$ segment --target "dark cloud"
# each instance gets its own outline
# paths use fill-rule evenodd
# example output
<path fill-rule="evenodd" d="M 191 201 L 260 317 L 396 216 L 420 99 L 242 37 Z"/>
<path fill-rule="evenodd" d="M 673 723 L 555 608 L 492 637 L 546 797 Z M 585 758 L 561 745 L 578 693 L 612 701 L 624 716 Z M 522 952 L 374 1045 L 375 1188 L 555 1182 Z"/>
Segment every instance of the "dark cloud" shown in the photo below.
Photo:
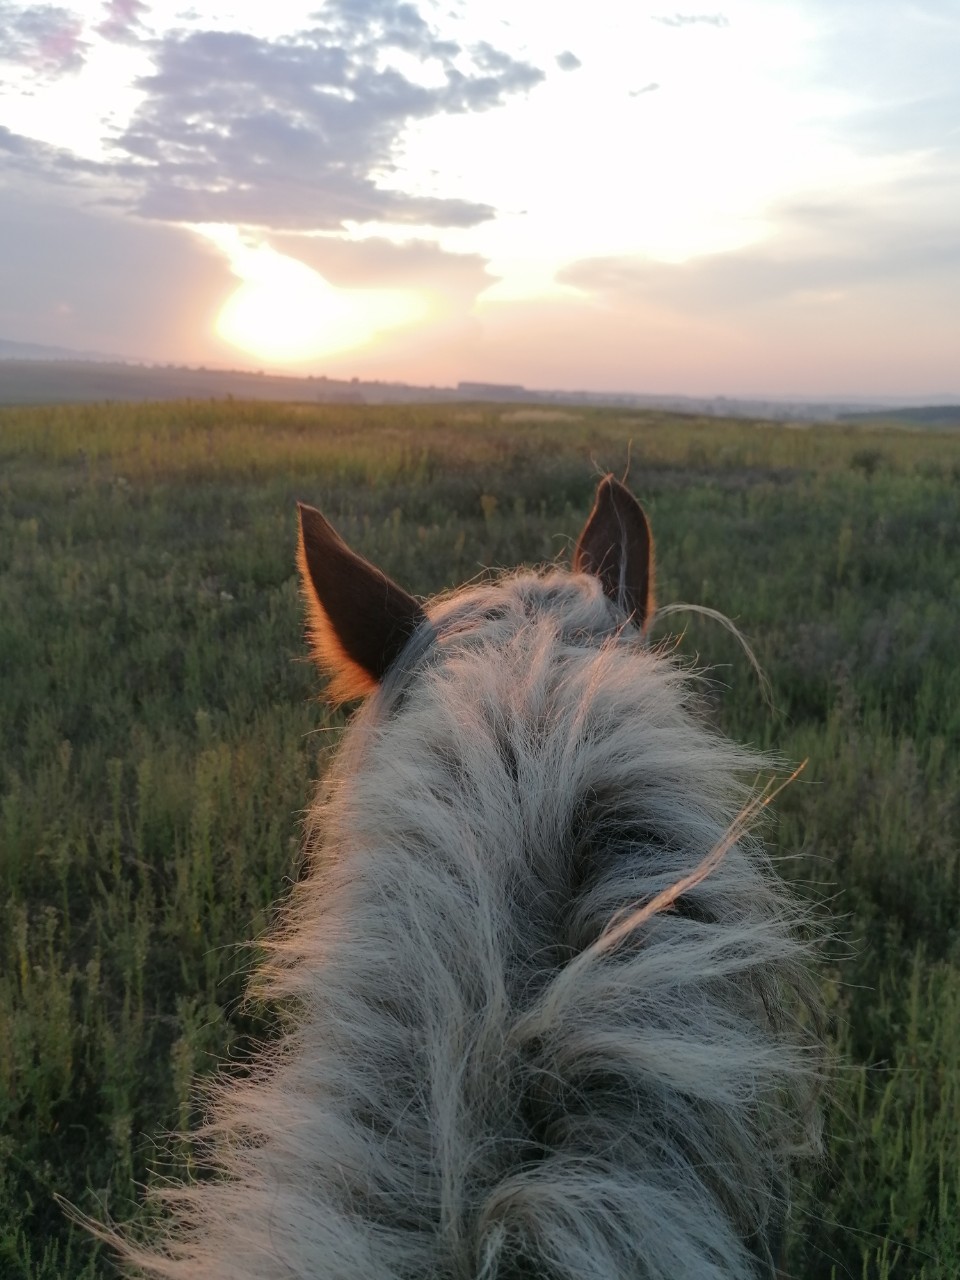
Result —
<path fill-rule="evenodd" d="M 97 33 L 107 40 L 116 43 L 136 43 L 145 35 L 142 18 L 149 12 L 149 5 L 142 0 L 107 0 L 104 6 L 106 12 L 104 18 L 96 28 Z"/>
<path fill-rule="evenodd" d="M 155 73 L 139 81 L 147 97 L 117 144 L 129 156 L 117 173 L 143 186 L 137 210 L 145 216 L 180 221 L 225 221 L 293 229 L 336 229 L 347 220 L 465 226 L 492 216 L 492 208 L 463 201 L 410 195 L 382 183 L 392 173 L 394 150 L 409 124 L 432 116 L 488 110 L 541 82 L 544 72 L 484 42 L 468 49 L 438 36 L 412 5 L 386 0 L 335 0 L 316 16 L 317 26 L 272 41 L 241 33 L 204 31 L 168 33 L 156 46 Z M 414 55 L 431 71 L 430 84 L 420 84 L 388 64 L 391 49 Z"/>
<path fill-rule="evenodd" d="M 10 130 L 4 126 L 0 124 L 0 152 L 6 156 L 9 163 L 16 164 L 22 164 L 31 159 L 34 145 L 31 140 Z"/>
<path fill-rule="evenodd" d="M 346 47 L 357 50 L 364 50 L 371 41 L 398 48 L 414 54 L 454 57 L 461 51 L 455 42 L 439 39 L 412 3 L 399 3 L 395 0 L 329 0 L 323 9 L 311 15 L 313 19 L 325 19 L 329 28 L 343 40 Z"/>
<path fill-rule="evenodd" d="M 557 65 L 561 70 L 568 71 L 578 70 L 582 66 L 582 62 L 572 51 L 566 50 L 557 55 L 555 60 Z"/>
<path fill-rule="evenodd" d="M 0 0 L 0 60 L 14 64 L 46 78 L 77 71 L 83 66 L 88 45 L 82 38 L 83 25 L 81 19 L 66 9 L 50 5 L 28 6 L 13 5 Z"/>
<path fill-rule="evenodd" d="M 102 167 L 98 163 L 86 160 L 67 150 L 15 133 L 0 124 L 0 156 L 7 174 L 18 173 L 28 179 L 75 181 L 79 178 L 99 173 Z"/>
<path fill-rule="evenodd" d="M 686 14 L 676 13 L 672 15 L 653 16 L 653 21 L 676 28 L 697 24 L 710 25 L 717 27 L 728 27 L 730 23 L 728 18 L 721 13 L 711 14 Z"/>
<path fill-rule="evenodd" d="M 3 254 L 3 288 L 0 292 L 0 334 L 15 340 L 42 342 L 84 350 L 99 350 L 147 358 L 211 358 L 208 333 L 219 308 L 237 285 L 222 254 L 184 230 L 63 202 L 55 203 L 43 188 L 28 190 L 0 189 L 0 245 L 17 245 L 17 253 Z"/>

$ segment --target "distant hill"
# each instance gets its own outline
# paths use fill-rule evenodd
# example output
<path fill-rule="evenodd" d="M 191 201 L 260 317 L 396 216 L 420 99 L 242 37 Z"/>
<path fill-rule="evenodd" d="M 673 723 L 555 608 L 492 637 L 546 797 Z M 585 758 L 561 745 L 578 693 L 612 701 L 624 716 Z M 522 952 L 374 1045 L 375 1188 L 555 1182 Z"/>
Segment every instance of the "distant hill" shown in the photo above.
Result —
<path fill-rule="evenodd" d="M 365 397 L 361 384 L 317 378 L 177 366 L 153 366 L 63 359 L 47 361 L 0 359 L 0 404 L 52 404 L 115 401 L 158 401 L 180 399 L 230 399 L 362 403 L 368 400 L 412 400 L 425 398 L 421 390 L 397 388 L 397 394 Z"/>
<path fill-rule="evenodd" d="M 0 338 L 0 360 L 48 361 L 123 362 L 124 358 L 116 355 L 29 343 L 23 343 Z"/>
<path fill-rule="evenodd" d="M 921 426 L 927 428 L 960 428 L 960 404 L 954 405 L 934 405 L 841 413 L 838 417 L 840 421 L 873 425 Z"/>
<path fill-rule="evenodd" d="M 487 402 L 539 405 L 618 408 L 629 412 L 648 409 L 719 419 L 751 418 L 770 421 L 873 423 L 953 427 L 960 426 L 960 403 L 903 409 L 899 404 L 852 396 L 838 400 L 676 395 L 525 388 L 521 385 L 461 380 L 457 386 L 418 386 L 402 382 L 330 378 L 324 375 L 294 375 L 259 371 L 130 361 L 115 357 L 0 339 L 0 405 L 33 405 L 114 401 L 159 401 L 181 399 L 234 399 L 347 404 L 409 404 Z"/>

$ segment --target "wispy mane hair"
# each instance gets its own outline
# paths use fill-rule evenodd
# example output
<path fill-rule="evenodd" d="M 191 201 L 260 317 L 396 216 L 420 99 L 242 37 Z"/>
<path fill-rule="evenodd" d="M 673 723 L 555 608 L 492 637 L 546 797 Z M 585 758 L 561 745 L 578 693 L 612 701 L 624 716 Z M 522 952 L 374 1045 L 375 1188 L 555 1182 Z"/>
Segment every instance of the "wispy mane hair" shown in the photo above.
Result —
<path fill-rule="evenodd" d="M 705 877 L 694 874 L 737 821 L 764 760 L 706 727 L 697 675 L 643 634 L 652 610 L 652 547 L 644 515 L 629 492 L 608 476 L 577 546 L 573 571 L 518 572 L 422 606 L 346 547 L 318 512 L 301 508 L 300 563 L 315 651 L 343 695 L 371 694 L 352 720 L 306 825 L 309 872 L 288 901 L 257 983 L 290 1012 L 290 1030 L 243 1075 L 219 1081 L 201 1140 L 216 1177 L 164 1194 L 169 1227 L 150 1248 L 120 1244 L 130 1271 L 177 1280 L 723 1280 L 776 1275 L 797 1160 L 817 1149 L 818 1042 L 805 910 L 779 879 L 758 839 L 743 833 Z M 635 927 L 617 928 L 633 911 L 683 883 Z"/>

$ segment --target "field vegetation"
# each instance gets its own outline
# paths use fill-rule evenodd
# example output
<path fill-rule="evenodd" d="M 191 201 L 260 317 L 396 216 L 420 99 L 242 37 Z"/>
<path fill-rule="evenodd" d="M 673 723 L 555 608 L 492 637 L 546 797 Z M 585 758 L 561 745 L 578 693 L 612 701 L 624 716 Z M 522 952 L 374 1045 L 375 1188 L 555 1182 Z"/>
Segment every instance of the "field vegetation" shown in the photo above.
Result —
<path fill-rule="evenodd" d="M 241 998 L 258 937 L 298 866 L 298 820 L 343 724 L 325 709 L 304 652 L 293 560 L 296 498 L 318 504 L 350 541 L 416 594 L 454 586 L 487 567 L 539 562 L 568 554 L 602 470 L 623 471 L 632 440 L 631 483 L 650 513 L 658 544 L 659 600 L 705 603 L 733 617 L 750 638 L 773 688 L 773 710 L 733 639 L 706 619 L 667 620 L 684 629 L 680 650 L 710 666 L 714 714 L 730 734 L 809 765 L 780 798 L 767 836 L 790 876 L 829 922 L 822 975 L 838 1069 L 826 1118 L 827 1159 L 803 1192 L 789 1258 L 795 1277 L 955 1280 L 960 1261 L 960 433 L 813 427 L 604 412 L 519 422 L 487 407 L 385 408 L 195 403 L 0 410 L 0 1275 L 9 1280 L 91 1280 L 113 1274 L 107 1255 L 64 1214 L 64 1201 L 97 1218 L 138 1219 L 143 1185 L 191 1172 L 189 1146 L 166 1135 L 196 1121 L 196 1081 L 274 1031 L 273 1015 Z"/>

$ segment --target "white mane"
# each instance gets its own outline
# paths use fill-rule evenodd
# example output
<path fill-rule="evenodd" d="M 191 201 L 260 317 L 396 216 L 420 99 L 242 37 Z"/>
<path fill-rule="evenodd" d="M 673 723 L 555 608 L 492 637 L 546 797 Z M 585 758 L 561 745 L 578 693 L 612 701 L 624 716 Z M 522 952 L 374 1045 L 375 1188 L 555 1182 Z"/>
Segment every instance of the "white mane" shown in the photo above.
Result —
<path fill-rule="evenodd" d="M 219 1177 L 165 1194 L 172 1227 L 157 1252 L 122 1245 L 132 1271 L 184 1280 L 714 1280 L 775 1275 L 795 1156 L 816 1146 L 816 1046 L 805 1012 L 812 1003 L 800 910 L 753 838 L 736 842 L 712 873 L 613 947 L 594 946 L 623 914 L 690 874 L 722 839 L 751 793 L 745 782 L 765 762 L 703 726 L 695 676 L 662 650 L 648 648 L 593 575 L 550 570 L 464 590 L 429 606 L 423 623 L 353 722 L 308 821 L 309 876 L 294 892 L 258 982 L 291 1011 L 290 1029 L 246 1077 L 221 1080 L 203 1138 Z"/>

